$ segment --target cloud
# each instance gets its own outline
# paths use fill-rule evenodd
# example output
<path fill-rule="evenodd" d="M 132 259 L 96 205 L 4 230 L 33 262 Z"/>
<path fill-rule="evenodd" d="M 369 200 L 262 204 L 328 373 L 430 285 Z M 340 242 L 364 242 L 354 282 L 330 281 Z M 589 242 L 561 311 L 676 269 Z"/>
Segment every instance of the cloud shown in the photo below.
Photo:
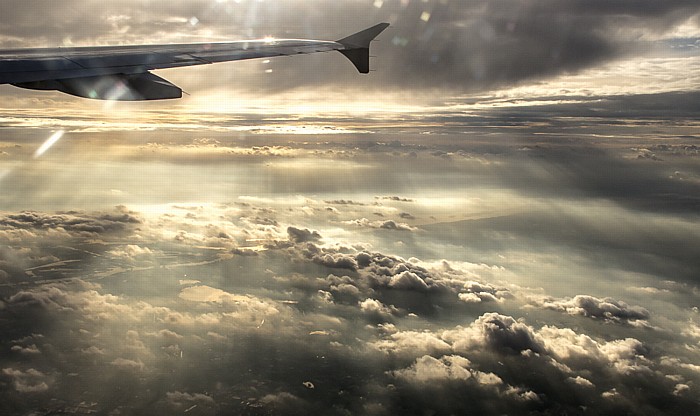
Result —
<path fill-rule="evenodd" d="M 407 270 L 392 276 L 391 277 L 388 282 L 388 287 L 395 289 L 405 290 L 426 291 L 430 288 L 428 285 L 421 277 L 414 273 Z"/>
<path fill-rule="evenodd" d="M 388 306 L 379 301 L 375 299 L 368 298 L 363 301 L 359 302 L 359 306 L 361 311 L 366 314 L 370 316 L 374 317 L 383 322 L 391 318 L 391 316 L 398 313 L 398 309 L 392 305 Z"/>
<path fill-rule="evenodd" d="M 411 382 L 420 383 L 433 383 L 437 381 L 452 380 L 466 380 L 472 378 L 472 374 L 470 370 L 471 362 L 466 358 L 459 356 L 444 356 L 439 359 L 427 355 L 418 358 L 412 366 L 406 369 L 399 370 L 393 373 L 394 376 Z M 490 378 L 484 378 L 485 384 L 501 384 L 502 380 L 493 374 Z"/>
<path fill-rule="evenodd" d="M 14 352 L 18 352 L 22 354 L 40 354 L 41 352 L 35 344 L 34 344 L 29 345 L 24 347 L 19 345 L 15 345 L 10 348 L 10 350 Z"/>
<path fill-rule="evenodd" d="M 140 360 L 134 360 L 122 358 L 115 358 L 110 364 L 116 367 L 124 370 L 133 371 L 142 371 L 145 367 L 144 363 Z"/>
<path fill-rule="evenodd" d="M 386 353 L 411 358 L 427 354 L 442 354 L 449 353 L 452 349 L 450 345 L 438 336 L 429 332 L 402 331 L 388 335 L 390 337 L 370 344 L 375 348 Z"/>
<path fill-rule="evenodd" d="M 452 276 L 436 270 L 430 270 L 398 257 L 388 256 L 381 253 L 372 253 L 354 250 L 350 253 L 331 247 L 318 246 L 312 243 L 305 243 L 287 249 L 290 253 L 312 262 L 329 268 L 346 269 L 349 275 L 340 277 L 330 274 L 326 280 L 327 288 L 335 293 L 343 291 L 354 296 L 360 292 L 370 298 L 376 290 L 384 291 L 389 290 L 439 294 L 459 291 L 464 283 L 453 278 L 462 272 L 454 271 Z"/>
<path fill-rule="evenodd" d="M 360 206 L 364 206 L 368 205 L 364 203 L 351 200 L 345 200 L 342 199 L 338 200 L 328 200 L 324 201 L 325 203 L 335 205 L 352 205 Z"/>
<path fill-rule="evenodd" d="M 696 366 L 668 357 L 657 357 L 642 341 L 632 338 L 613 339 L 608 341 L 596 339 L 568 328 L 559 328 L 546 325 L 538 329 L 511 317 L 494 313 L 487 313 L 478 318 L 467 327 L 432 333 L 407 331 L 390 332 L 382 340 L 372 343 L 374 347 L 405 364 L 413 356 L 414 362 L 408 365 L 402 364 L 390 373 L 399 380 L 422 386 L 431 391 L 446 391 L 448 383 L 472 383 L 480 378 L 475 375 L 480 374 L 498 388 L 489 390 L 498 397 L 514 399 L 518 402 L 538 403 L 546 408 L 552 405 L 573 408 L 592 399 L 598 409 L 607 408 L 597 398 L 615 399 L 617 404 L 629 409 L 650 405 L 646 393 L 665 397 L 669 399 L 685 395 L 687 390 L 678 384 L 686 384 L 683 377 L 673 375 L 666 370 L 681 368 L 692 374 Z M 418 396 L 408 400 L 417 406 L 430 407 L 435 405 L 424 402 L 416 389 L 410 391 Z M 634 385 L 644 385 L 645 393 L 636 392 Z M 611 377 L 622 381 L 610 383 Z M 453 403 L 448 407 L 454 409 L 457 404 Z"/>
<path fill-rule="evenodd" d="M 482 234 L 481 228 L 468 232 L 450 223 L 446 227 L 473 240 L 473 244 L 442 242 L 440 232 L 421 232 L 417 245 L 427 248 L 418 260 L 417 249 L 393 246 L 394 238 L 375 238 L 372 233 L 348 234 L 332 220 L 315 218 L 292 222 L 300 212 L 278 209 L 274 202 L 250 202 L 248 206 L 224 204 L 193 209 L 133 215 L 141 222 L 121 231 L 89 237 L 66 235 L 50 241 L 90 250 L 96 254 L 87 260 L 59 265 L 89 277 L 93 266 L 101 270 L 123 265 L 125 258 L 112 256 L 109 251 L 133 249 L 138 266 L 87 283 L 76 279 L 3 286 L 2 339 L 9 357 L 5 367 L 25 373 L 32 367 L 45 376 L 24 384 L 50 390 L 68 383 L 93 393 L 99 403 L 108 402 L 116 388 L 137 405 L 157 413 L 188 410 L 215 413 L 259 412 L 333 414 L 374 412 L 392 414 L 432 411 L 437 414 L 506 414 L 576 412 L 583 406 L 600 413 L 664 413 L 669 407 L 696 410 L 694 399 L 700 377 L 695 361 L 693 285 L 636 276 L 636 287 L 656 287 L 665 292 L 602 287 L 591 277 L 591 286 L 601 293 L 606 288 L 630 295 L 630 304 L 612 298 L 567 294 L 567 287 L 558 288 L 557 297 L 547 295 L 550 288 L 532 275 L 531 261 L 538 273 L 561 276 L 560 258 L 575 266 L 585 257 L 527 242 L 513 250 L 514 238 L 543 227 L 530 224 L 517 226 L 521 216 L 492 228 L 493 234 Z M 247 221 L 259 206 L 276 210 L 268 216 L 279 224 L 255 243 L 267 247 L 256 256 L 232 256 L 229 250 L 200 245 L 201 239 L 174 241 L 176 229 L 198 237 L 226 232 L 234 241 L 259 237 L 257 221 Z M 4 258 L 33 257 L 36 252 L 21 247 L 42 238 L 43 229 L 34 227 L 19 235 L 13 227 L 14 249 Z M 7 388 L 0 401 L 28 412 L 32 406 L 13 385 L 13 373 L 1 374 Z M 602 325 L 581 316 L 617 322 L 658 320 L 667 324 L 669 331 L 645 331 L 629 325 Z M 682 224 L 637 220 L 674 237 Z M 563 246 L 569 229 L 558 229 L 538 240 Z M 489 236 L 507 244 L 482 251 L 481 242 Z M 160 264 L 143 266 L 139 247 L 152 251 L 146 256 Z M 158 389 L 163 368 L 168 368 L 168 389 Z M 65 394 L 65 410 L 83 400 Z M 288 225 L 300 231 L 301 242 L 285 232 Z M 580 220 L 577 209 L 565 203 L 567 215 Z M 304 200 L 297 205 L 316 208 L 326 203 Z M 579 232 L 589 231 L 592 225 L 581 220 Z M 47 250 L 59 260 L 64 261 L 63 251 Z M 615 263 L 605 264 L 610 275 L 616 276 Z M 160 393 L 140 400 L 145 389 Z M 21 353 L 34 345 L 42 354 Z M 560 314 L 544 311 L 545 300 Z M 514 284 L 525 278 L 531 288 Z M 505 225 L 513 225 L 512 234 L 504 233 Z M 402 256 L 390 254 L 388 247 L 399 250 Z M 301 384 L 308 381 L 316 387 L 308 390 Z M 529 301 L 537 307 L 522 308 Z"/>
<path fill-rule="evenodd" d="M 301 243 L 314 241 L 318 241 L 322 239 L 321 235 L 316 231 L 311 231 L 307 229 L 301 229 L 289 226 L 287 229 L 287 231 L 290 241 L 297 243 Z"/>
<path fill-rule="evenodd" d="M 473 281 L 469 281 L 464 284 L 465 292 L 458 294 L 459 299 L 464 302 L 469 303 L 494 302 L 501 302 L 511 294 L 506 290 L 497 288 L 489 284 Z"/>
<path fill-rule="evenodd" d="M 635 325 L 641 323 L 637 321 L 646 321 L 650 318 L 650 314 L 648 310 L 639 306 L 631 306 L 624 302 L 609 298 L 600 299 L 592 296 L 584 295 L 578 295 L 572 298 L 560 299 L 547 298 L 535 301 L 535 304 L 546 309 L 551 309 L 567 313 L 571 315 L 580 315 L 596 319 L 602 319 L 609 322 L 623 323 Z"/>
<path fill-rule="evenodd" d="M 414 231 L 418 229 L 416 227 L 412 227 L 405 223 L 396 222 L 392 220 L 378 221 L 372 221 L 365 218 L 343 221 L 344 224 L 352 225 L 361 227 L 390 230 L 403 231 Z"/>
<path fill-rule="evenodd" d="M 578 386 L 585 388 L 593 388 L 596 386 L 588 380 L 580 376 L 575 376 L 577 377 L 570 377 L 566 380 L 568 380 Z"/>
<path fill-rule="evenodd" d="M 194 404 L 198 404 L 211 405 L 215 403 L 214 399 L 210 396 L 200 393 L 191 393 L 176 391 L 171 391 L 166 393 L 166 400 L 174 406 L 179 407 L 188 407 Z"/>
<path fill-rule="evenodd" d="M 483 372 L 472 368 L 472 363 L 467 359 L 458 355 L 443 356 L 438 359 L 428 355 L 426 355 L 417 359 L 410 367 L 392 372 L 392 376 L 403 381 L 433 389 L 441 384 L 448 383 L 464 383 L 479 390 L 489 391 L 502 399 L 509 399 L 524 402 L 536 402 L 540 400 L 537 394 L 533 391 L 506 385 L 500 377 L 493 373 Z"/>
<path fill-rule="evenodd" d="M 20 393 L 40 393 L 49 390 L 50 377 L 47 375 L 39 371 L 32 368 L 24 371 L 22 370 L 11 368 L 4 368 L 1 374 L 10 379 L 15 390 Z"/>
<path fill-rule="evenodd" d="M 115 214 L 99 214 L 93 215 L 76 212 L 72 212 L 63 214 L 48 214 L 30 211 L 27 211 L 16 214 L 9 214 L 0 219 L 0 227 L 31 230 L 34 229 L 44 230 L 53 229 L 61 229 L 73 233 L 99 234 L 124 231 L 127 227 L 132 226 L 141 222 L 137 217 L 127 212 L 122 212 Z"/>
<path fill-rule="evenodd" d="M 385 200 L 399 202 L 415 202 L 415 200 L 413 199 L 397 196 L 384 196 L 378 197 L 380 196 L 374 198 L 376 199 Z"/>
<path fill-rule="evenodd" d="M 369 85 L 400 88 L 486 90 L 501 85 L 512 85 L 524 80 L 572 72 L 643 50 L 648 44 L 641 39 L 659 37 L 699 13 L 698 5 L 688 0 L 667 1 L 658 6 L 646 1 L 584 4 L 580 1 L 550 1 L 534 4 L 502 0 L 482 5 L 468 4 L 455 0 L 433 0 L 426 2 L 383 2 L 378 9 L 364 2 L 310 4 L 296 0 L 287 0 L 273 3 L 188 1 L 151 7 L 141 1 L 129 0 L 117 6 L 104 4 L 95 5 L 70 2 L 61 6 L 48 6 L 46 17 L 37 17 L 34 11 L 37 6 L 31 2 L 3 15 L 4 29 L 0 35 L 6 45 L 18 46 L 55 44 L 61 41 L 85 44 L 105 43 L 174 42 L 192 40 L 223 40 L 258 37 L 271 33 L 278 37 L 336 39 L 382 20 L 394 23 L 375 47 L 378 57 L 375 62 L 379 70 Z M 288 62 L 273 60 L 265 67 L 272 70 L 263 84 L 259 82 L 262 70 L 256 65 L 237 64 L 246 71 L 238 71 L 238 88 L 277 91 L 304 85 L 335 83 L 353 70 L 342 57 L 312 57 Z M 222 75 L 224 85 L 231 72 L 216 68 L 213 73 Z M 190 85 L 210 86 L 203 80 Z M 303 76 L 314 69 L 316 77 Z M 318 66 L 329 69 L 318 72 Z"/>
<path fill-rule="evenodd" d="M 116 257 L 123 257 L 129 259 L 135 257 L 144 256 L 148 256 L 154 253 L 147 247 L 141 247 L 137 245 L 130 244 L 125 246 L 116 248 L 107 252 L 109 254 Z"/>
<path fill-rule="evenodd" d="M 453 347 L 457 350 L 468 350 L 477 344 L 506 353 L 517 354 L 527 350 L 537 353 L 545 352 L 545 348 L 541 339 L 535 333 L 532 328 L 521 322 L 517 322 L 514 318 L 496 313 L 486 313 L 471 324 L 470 328 L 462 333 L 458 332 L 447 332 L 447 339 L 453 341 Z"/>

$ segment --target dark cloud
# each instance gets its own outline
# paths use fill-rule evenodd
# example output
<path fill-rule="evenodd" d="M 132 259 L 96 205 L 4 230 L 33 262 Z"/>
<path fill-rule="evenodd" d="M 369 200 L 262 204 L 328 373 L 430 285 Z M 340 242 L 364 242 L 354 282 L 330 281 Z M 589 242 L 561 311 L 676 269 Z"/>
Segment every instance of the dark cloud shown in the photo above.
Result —
<path fill-rule="evenodd" d="M 36 369 L 30 368 L 25 371 L 12 368 L 2 368 L 2 375 L 11 381 L 13 388 L 20 393 L 39 393 L 47 391 L 49 387 L 48 383 L 49 377 Z"/>
<path fill-rule="evenodd" d="M 624 302 L 610 298 L 600 299 L 592 296 L 582 295 L 578 295 L 569 299 L 553 299 L 549 298 L 540 300 L 536 302 L 538 306 L 567 313 L 573 315 L 580 315 L 596 319 L 602 319 L 606 321 L 624 323 L 633 325 L 643 323 L 650 318 L 650 314 L 648 310 L 639 306 L 631 306 Z"/>
<path fill-rule="evenodd" d="M 406 198 L 398 196 L 383 196 L 381 197 L 375 197 L 375 199 L 387 200 L 391 201 L 402 202 L 414 202 L 414 200 L 409 198 Z"/>
<path fill-rule="evenodd" d="M 382 229 L 386 230 L 403 231 L 414 231 L 418 229 L 405 223 L 397 222 L 392 220 L 378 221 L 372 221 L 365 218 L 361 218 L 359 219 L 344 221 L 345 224 L 354 225 L 360 227 Z"/>
<path fill-rule="evenodd" d="M 608 213 L 609 217 L 592 219 L 584 212 L 562 211 L 555 208 L 551 210 L 545 208 L 535 215 L 517 215 L 432 225 L 421 227 L 431 233 L 436 232 L 442 235 L 441 240 L 472 247 L 480 252 L 492 253 L 504 249 L 506 245 L 500 233 L 516 237 L 522 244 L 521 248 L 532 246 L 551 252 L 558 252 L 565 246 L 596 264 L 614 265 L 621 269 L 661 276 L 669 280 L 681 280 L 697 283 L 695 271 L 700 267 L 697 260 L 699 253 L 693 242 L 698 238 L 697 230 L 688 226 L 693 220 L 667 221 L 660 219 L 643 221 L 630 211 L 624 210 L 614 215 Z"/>
<path fill-rule="evenodd" d="M 70 212 L 63 214 L 46 214 L 34 212 L 24 212 L 16 214 L 10 214 L 0 219 L 0 227 L 20 229 L 62 229 L 70 232 L 81 233 L 88 233 L 101 234 L 107 232 L 123 231 L 127 226 L 140 223 L 139 219 L 129 213 L 113 214 L 102 214 L 95 216 L 77 212 Z"/>
<path fill-rule="evenodd" d="M 326 201 L 324 202 L 328 204 L 341 205 L 351 205 L 364 206 L 367 204 L 350 200 L 344 200 L 340 199 L 342 200 L 332 200 Z"/>
<path fill-rule="evenodd" d="M 631 53 L 639 53 L 647 45 L 637 40 L 639 28 L 651 34 L 662 34 L 700 12 L 696 3 L 688 0 L 657 2 L 616 1 L 610 2 L 557 1 L 529 2 L 502 0 L 481 4 L 439 0 L 406 2 L 386 1 L 377 9 L 372 1 L 317 4 L 292 0 L 281 2 L 212 2 L 208 1 L 168 2 L 144 2 L 135 0 L 96 5 L 66 1 L 59 6 L 30 2 L 5 13 L 0 21 L 0 32 L 6 46 L 61 44 L 65 38 L 84 43 L 119 42 L 142 43 L 145 38 L 179 35 L 178 41 L 194 35 L 200 40 L 213 33 L 215 40 L 263 36 L 273 34 L 279 37 L 339 38 L 380 21 L 389 21 L 393 25 L 376 45 L 377 58 L 374 65 L 379 71 L 370 82 L 373 86 L 388 85 L 404 88 L 486 89 L 564 72 L 571 72 Z M 239 82 L 240 89 L 249 85 L 276 90 L 312 84 L 334 82 L 351 73 L 352 69 L 339 55 L 334 58 L 312 57 L 270 63 L 274 76 L 266 77 L 265 84 Z M 329 68 L 313 77 L 306 76 L 306 71 L 320 66 Z M 221 77 L 229 77 L 226 71 L 220 71 Z M 46 11 L 38 15 L 35 10 Z"/>
<path fill-rule="evenodd" d="M 311 231 L 307 229 L 301 229 L 293 227 L 288 227 L 287 231 L 290 241 L 297 243 L 301 243 L 313 241 L 318 241 L 322 238 L 320 234 L 316 231 Z"/>
<path fill-rule="evenodd" d="M 481 343 L 485 345 L 505 352 L 519 354 L 524 351 L 529 350 L 536 353 L 540 353 L 544 351 L 544 346 L 536 338 L 531 328 L 524 324 L 516 321 L 512 317 L 500 315 L 496 313 L 482 315 L 474 324 L 477 336 L 471 342 Z"/>

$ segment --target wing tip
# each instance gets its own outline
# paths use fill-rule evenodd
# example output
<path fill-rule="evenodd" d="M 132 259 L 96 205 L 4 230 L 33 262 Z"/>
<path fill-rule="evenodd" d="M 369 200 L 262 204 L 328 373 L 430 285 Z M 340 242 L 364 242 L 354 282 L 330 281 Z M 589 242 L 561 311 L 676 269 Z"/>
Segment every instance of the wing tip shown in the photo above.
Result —
<path fill-rule="evenodd" d="M 343 45 L 345 48 L 338 51 L 349 59 L 356 68 L 360 74 L 366 74 L 370 72 L 369 63 L 369 48 L 372 41 L 391 24 L 384 22 L 339 40 L 336 42 Z"/>
<path fill-rule="evenodd" d="M 339 43 L 343 45 L 348 49 L 369 48 L 370 42 L 391 25 L 385 22 L 384 23 L 380 23 L 371 27 L 351 35 L 337 41 Z"/>

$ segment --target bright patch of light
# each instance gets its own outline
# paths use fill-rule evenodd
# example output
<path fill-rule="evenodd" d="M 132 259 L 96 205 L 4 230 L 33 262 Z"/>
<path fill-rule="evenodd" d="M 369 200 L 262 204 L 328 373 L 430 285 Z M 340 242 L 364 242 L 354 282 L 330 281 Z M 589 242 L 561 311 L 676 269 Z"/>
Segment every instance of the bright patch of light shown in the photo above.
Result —
<path fill-rule="evenodd" d="M 256 125 L 252 126 L 236 126 L 229 129 L 233 131 L 248 132 L 255 134 L 272 134 L 295 135 L 316 135 L 320 134 L 324 135 L 335 134 L 353 134 L 361 133 L 368 134 L 372 131 L 355 129 L 350 129 L 334 126 L 297 125 Z"/>
<path fill-rule="evenodd" d="M 37 158 L 41 156 L 57 142 L 64 134 L 64 130 L 59 130 L 51 136 L 38 148 L 34 154 L 34 158 Z"/>

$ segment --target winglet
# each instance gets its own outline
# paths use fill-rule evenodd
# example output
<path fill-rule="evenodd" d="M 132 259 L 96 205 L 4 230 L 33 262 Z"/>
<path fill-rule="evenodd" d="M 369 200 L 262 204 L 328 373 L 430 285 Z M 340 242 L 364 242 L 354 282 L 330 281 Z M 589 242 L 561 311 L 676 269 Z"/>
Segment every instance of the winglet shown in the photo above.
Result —
<path fill-rule="evenodd" d="M 337 42 L 345 46 L 345 49 L 339 51 L 351 61 L 360 73 L 364 74 L 369 73 L 369 49 L 371 41 L 375 38 L 389 26 L 389 23 L 381 23 L 374 26 L 339 40 Z"/>

